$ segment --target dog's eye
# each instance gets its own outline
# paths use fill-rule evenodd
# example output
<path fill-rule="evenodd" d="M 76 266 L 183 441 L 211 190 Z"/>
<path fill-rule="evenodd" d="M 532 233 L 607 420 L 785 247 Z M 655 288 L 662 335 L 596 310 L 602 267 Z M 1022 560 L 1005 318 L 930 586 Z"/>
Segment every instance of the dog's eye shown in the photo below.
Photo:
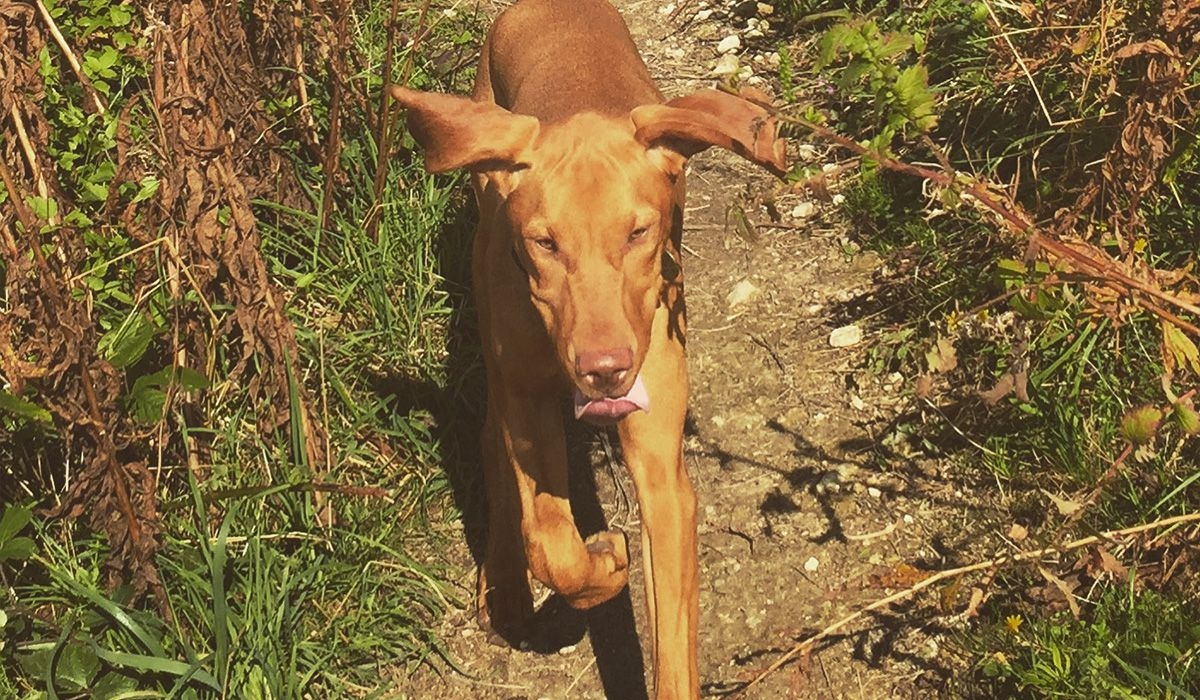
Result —
<path fill-rule="evenodd" d="M 558 247 L 555 241 L 549 237 L 541 237 L 534 239 L 534 242 L 537 246 L 548 252 L 552 253 L 557 252 Z"/>
<path fill-rule="evenodd" d="M 629 234 L 628 241 L 630 243 L 634 243 L 644 238 L 648 232 L 648 228 L 644 227 L 639 227 Z"/>

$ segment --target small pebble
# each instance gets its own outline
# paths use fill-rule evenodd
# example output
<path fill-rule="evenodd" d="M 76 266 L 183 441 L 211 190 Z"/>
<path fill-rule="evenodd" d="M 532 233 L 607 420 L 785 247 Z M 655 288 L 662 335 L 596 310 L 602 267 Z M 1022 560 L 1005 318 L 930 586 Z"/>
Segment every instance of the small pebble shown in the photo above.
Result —
<path fill-rule="evenodd" d="M 741 47 L 741 39 L 736 35 L 729 35 L 722 39 L 717 46 L 717 52 L 724 54 L 735 51 Z"/>
<path fill-rule="evenodd" d="M 862 341 L 863 335 L 862 330 L 856 325 L 851 324 L 846 326 L 841 327 L 831 332 L 829 339 L 829 344 L 834 348 L 847 347 L 855 345 Z"/>
<path fill-rule="evenodd" d="M 729 307 L 732 308 L 748 303 L 754 300 L 761 294 L 761 290 L 749 280 L 742 280 L 736 284 L 726 297 L 726 301 Z"/>
<path fill-rule="evenodd" d="M 809 572 L 816 572 L 819 566 L 819 560 L 815 557 L 809 557 L 804 563 L 804 569 Z"/>
<path fill-rule="evenodd" d="M 711 75 L 715 77 L 721 77 L 737 73 L 739 69 L 739 63 L 737 55 L 732 53 L 728 53 L 721 56 L 711 71 Z"/>
<path fill-rule="evenodd" d="M 808 218 L 814 214 L 816 208 L 814 203 L 810 201 L 803 201 L 796 205 L 791 211 L 791 217 L 798 219 L 804 219 Z"/>
<path fill-rule="evenodd" d="M 874 498 L 881 498 L 882 494 L 881 490 L 878 488 L 870 485 L 867 489 L 867 494 Z"/>

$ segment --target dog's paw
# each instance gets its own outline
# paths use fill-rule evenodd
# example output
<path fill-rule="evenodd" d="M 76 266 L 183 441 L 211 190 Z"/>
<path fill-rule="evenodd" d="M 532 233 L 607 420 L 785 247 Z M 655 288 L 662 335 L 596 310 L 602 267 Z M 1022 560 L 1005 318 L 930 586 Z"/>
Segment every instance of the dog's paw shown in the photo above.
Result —
<path fill-rule="evenodd" d="M 625 534 L 618 530 L 610 530 L 593 534 L 584 541 L 590 556 L 601 559 L 606 565 L 605 574 L 612 575 L 627 571 L 628 567 L 628 546 Z"/>
<path fill-rule="evenodd" d="M 502 586 L 490 584 L 485 567 L 481 567 L 479 574 L 476 608 L 476 620 L 481 630 L 485 632 L 490 643 L 500 646 L 509 646 L 517 648 L 527 635 L 529 626 L 534 614 L 532 597 L 527 578 L 521 577 Z"/>

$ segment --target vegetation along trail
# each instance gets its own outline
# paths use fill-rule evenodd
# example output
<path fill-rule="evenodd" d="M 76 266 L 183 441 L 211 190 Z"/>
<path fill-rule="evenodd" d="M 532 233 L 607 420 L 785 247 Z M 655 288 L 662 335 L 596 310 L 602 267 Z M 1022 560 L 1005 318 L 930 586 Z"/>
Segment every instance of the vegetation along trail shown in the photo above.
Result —
<path fill-rule="evenodd" d="M 1200 419 L 1194 405 L 1200 366 L 1200 283 L 1196 271 L 1200 178 L 1200 0 L 899 1 L 813 0 L 635 2 L 615 2 L 667 97 L 718 83 L 754 85 L 774 95 L 791 137 L 792 170 L 779 182 L 715 148 L 691 160 L 685 236 L 692 397 L 684 451 L 700 500 L 700 674 L 706 696 L 756 698 L 1200 697 Z M 493 645 L 474 623 L 475 562 L 483 539 L 477 443 L 484 391 L 466 265 L 474 216 L 462 177 L 427 175 L 385 84 L 467 93 L 483 33 L 505 2 L 176 2 L 0 1 L 0 698 L 230 697 L 243 698 L 645 698 L 649 657 L 640 566 L 626 593 L 584 615 L 545 599 L 536 634 L 521 650 Z M 622 528 L 640 562 L 637 504 L 613 435 L 579 426 L 572 431 L 574 508 L 584 532 Z"/>

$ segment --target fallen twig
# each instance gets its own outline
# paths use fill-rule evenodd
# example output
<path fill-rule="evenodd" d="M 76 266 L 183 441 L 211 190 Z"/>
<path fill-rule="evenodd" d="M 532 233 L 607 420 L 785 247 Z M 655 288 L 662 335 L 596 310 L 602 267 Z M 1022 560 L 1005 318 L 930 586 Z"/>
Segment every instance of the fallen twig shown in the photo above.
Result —
<path fill-rule="evenodd" d="M 1115 538 L 1152 530 L 1162 529 L 1186 523 L 1200 521 L 1200 512 L 1176 516 L 1117 530 L 1111 530 L 1058 545 L 1035 550 L 1006 555 L 969 565 L 937 572 L 907 588 L 872 603 L 857 611 L 846 616 L 798 643 L 782 655 L 766 669 L 729 697 L 734 698 L 742 697 L 751 688 L 823 639 L 871 612 L 911 597 L 920 591 L 942 581 L 974 572 L 993 568 L 1008 564 L 1036 560 L 1051 554 L 1059 554 Z"/>

